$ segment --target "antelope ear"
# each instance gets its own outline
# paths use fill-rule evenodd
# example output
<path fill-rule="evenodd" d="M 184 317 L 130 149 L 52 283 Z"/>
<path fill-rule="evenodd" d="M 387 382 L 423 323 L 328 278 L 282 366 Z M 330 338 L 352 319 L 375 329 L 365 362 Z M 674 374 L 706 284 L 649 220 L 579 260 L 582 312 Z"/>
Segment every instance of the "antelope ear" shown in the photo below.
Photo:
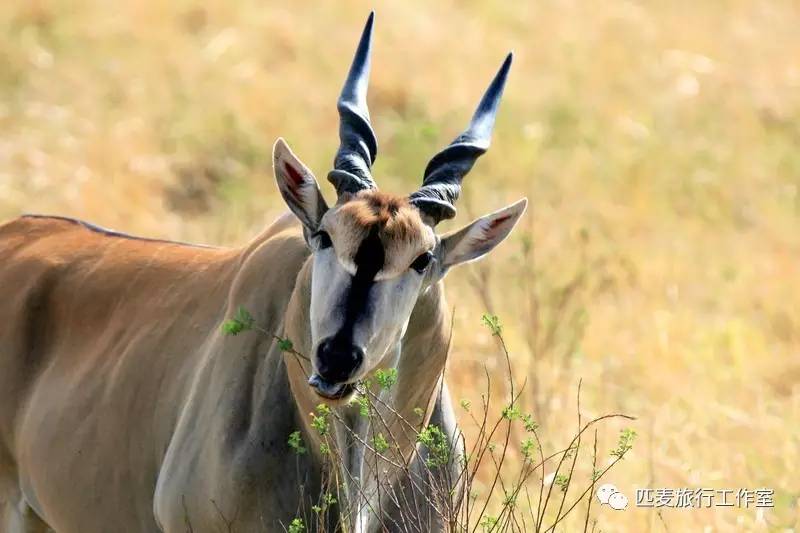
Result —
<path fill-rule="evenodd" d="M 279 190 L 288 207 L 300 220 L 309 231 L 316 231 L 328 207 L 320 191 L 318 183 L 311 171 L 297 158 L 282 138 L 278 138 L 273 147 L 273 169 Z"/>
<path fill-rule="evenodd" d="M 477 219 L 461 229 L 445 235 L 441 238 L 442 248 L 442 267 L 448 268 L 464 262 L 475 260 L 488 253 L 507 237 L 527 207 L 527 199 L 521 199 L 515 203 L 500 210 Z"/>

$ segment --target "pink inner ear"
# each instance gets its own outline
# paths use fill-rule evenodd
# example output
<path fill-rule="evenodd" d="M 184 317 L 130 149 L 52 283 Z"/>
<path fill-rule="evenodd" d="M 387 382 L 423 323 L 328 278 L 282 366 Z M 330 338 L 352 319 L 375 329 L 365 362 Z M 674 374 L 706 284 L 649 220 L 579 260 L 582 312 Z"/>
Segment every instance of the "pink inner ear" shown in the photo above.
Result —
<path fill-rule="evenodd" d="M 295 191 L 300 189 L 304 182 L 304 178 L 302 174 L 290 164 L 288 162 L 284 162 L 284 170 L 291 180 L 290 187 Z"/>
<path fill-rule="evenodd" d="M 485 244 L 493 240 L 496 236 L 498 232 L 502 230 L 502 225 L 510 219 L 513 218 L 513 214 L 507 214 L 497 218 L 489 220 L 479 233 L 469 239 L 470 242 L 481 245 Z"/>
<path fill-rule="evenodd" d="M 502 216 L 492 220 L 488 228 L 487 229 L 487 233 L 494 233 L 503 223 L 512 218 L 511 213 L 506 215 Z"/>

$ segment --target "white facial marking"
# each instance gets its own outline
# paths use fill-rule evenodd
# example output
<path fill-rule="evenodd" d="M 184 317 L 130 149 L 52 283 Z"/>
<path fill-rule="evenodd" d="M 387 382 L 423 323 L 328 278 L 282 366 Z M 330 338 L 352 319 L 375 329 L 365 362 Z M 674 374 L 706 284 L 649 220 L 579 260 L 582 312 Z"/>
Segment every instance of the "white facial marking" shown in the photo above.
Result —
<path fill-rule="evenodd" d="M 344 266 L 332 247 L 315 252 L 313 266 L 311 308 L 312 353 L 316 354 L 321 342 L 338 334 L 345 327 L 352 327 L 352 343 L 364 351 L 365 359 L 356 375 L 351 376 L 351 382 L 362 378 L 377 367 L 386 356 L 389 349 L 399 341 L 404 332 L 421 288 L 424 276 L 410 269 L 392 277 L 376 279 L 371 283 L 365 304 L 352 324 L 345 324 L 347 318 L 345 310 L 352 285 L 354 272 Z"/>
<path fill-rule="evenodd" d="M 313 347 L 312 353 L 316 353 L 316 348 L 322 340 L 335 334 L 340 328 L 344 319 L 344 312 L 339 306 L 343 306 L 346 295 L 346 291 L 349 287 L 351 275 L 339 262 L 332 248 L 315 252 L 313 263 L 312 290 L 310 312 Z"/>

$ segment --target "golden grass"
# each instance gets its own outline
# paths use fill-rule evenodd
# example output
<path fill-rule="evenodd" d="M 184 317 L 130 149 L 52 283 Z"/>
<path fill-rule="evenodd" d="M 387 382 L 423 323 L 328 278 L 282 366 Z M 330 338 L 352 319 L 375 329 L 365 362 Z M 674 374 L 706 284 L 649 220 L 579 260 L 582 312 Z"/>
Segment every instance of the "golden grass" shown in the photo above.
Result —
<path fill-rule="evenodd" d="M 537 394 L 547 440 L 563 444 L 574 428 L 575 387 L 582 377 L 586 415 L 622 411 L 637 416 L 638 442 L 609 478 L 632 499 L 636 487 L 775 488 L 776 508 L 761 514 L 752 509 L 663 510 L 594 508 L 602 531 L 682 531 L 781 530 L 798 527 L 800 432 L 800 6 L 791 0 L 670 2 L 544 0 L 537 2 L 393 2 L 379 5 L 370 103 L 381 147 L 374 174 L 386 190 L 409 191 L 418 184 L 425 161 L 464 126 L 478 97 L 509 48 L 517 52 L 492 148 L 467 179 L 456 225 L 527 195 L 533 204 L 525 222 L 488 261 L 453 272 L 447 282 L 457 328 L 449 375 L 455 397 L 472 397 L 485 361 L 499 377 L 503 363 L 489 333 L 478 325 L 487 305 L 502 318 L 519 380 L 528 378 L 527 406 Z M 24 212 L 60 213 L 139 234 L 218 243 L 242 243 L 283 209 L 269 169 L 271 142 L 282 135 L 322 179 L 338 142 L 334 103 L 369 3 L 204 2 L 144 0 L 124 3 L 31 0 L 0 4 L 0 218 Z M 553 348 L 534 361 L 531 351 L 532 305 L 538 305 L 543 324 L 564 319 Z M 559 290 L 577 273 L 584 273 L 563 310 L 557 312 Z M 601 433 L 601 451 L 613 448 L 617 426 Z"/>

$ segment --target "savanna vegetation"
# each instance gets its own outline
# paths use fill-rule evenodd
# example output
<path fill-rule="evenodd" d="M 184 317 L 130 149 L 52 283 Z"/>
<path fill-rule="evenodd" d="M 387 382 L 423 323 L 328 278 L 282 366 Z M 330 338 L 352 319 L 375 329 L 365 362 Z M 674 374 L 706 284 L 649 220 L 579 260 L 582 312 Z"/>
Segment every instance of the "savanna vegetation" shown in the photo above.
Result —
<path fill-rule="evenodd" d="M 508 50 L 516 54 L 491 149 L 466 179 L 457 217 L 445 230 L 527 195 L 532 204 L 518 229 L 489 259 L 452 271 L 446 283 L 456 318 L 447 376 L 469 443 L 480 437 L 468 411 L 481 408 L 488 373 L 495 402 L 489 416 L 516 424 L 504 456 L 518 473 L 531 452 L 523 417 L 531 414 L 544 450 L 566 449 L 576 434 L 578 386 L 582 421 L 621 412 L 637 419 L 608 419 L 597 425 L 597 467 L 592 464 L 593 427 L 574 466 L 582 484 L 568 487 L 568 503 L 578 496 L 595 470 L 618 458 L 620 436 L 637 434 L 634 445 L 606 476 L 632 501 L 625 512 L 593 503 L 588 529 L 606 531 L 785 531 L 800 526 L 800 230 L 800 6 L 791 0 L 452 2 L 254 2 L 14 0 L 0 3 L 0 217 L 6 219 L 25 212 L 71 215 L 113 228 L 149 236 L 230 245 L 242 244 L 284 210 L 270 168 L 271 143 L 282 135 L 322 181 L 337 145 L 335 100 L 367 11 L 377 9 L 370 109 L 380 144 L 374 175 L 384 190 L 407 193 L 418 185 L 426 160 L 463 128 L 481 92 Z M 645 487 L 774 488 L 774 508 L 636 508 L 634 490 Z M 491 325 L 496 314 L 510 359 L 520 411 L 511 415 L 505 354 Z M 493 478 L 491 461 L 471 486 L 479 500 L 489 494 Z M 584 530 L 585 501 L 556 530 Z M 564 482 L 551 464 L 532 474 L 560 491 Z M 495 490 L 488 513 L 499 517 L 504 494 Z"/>

